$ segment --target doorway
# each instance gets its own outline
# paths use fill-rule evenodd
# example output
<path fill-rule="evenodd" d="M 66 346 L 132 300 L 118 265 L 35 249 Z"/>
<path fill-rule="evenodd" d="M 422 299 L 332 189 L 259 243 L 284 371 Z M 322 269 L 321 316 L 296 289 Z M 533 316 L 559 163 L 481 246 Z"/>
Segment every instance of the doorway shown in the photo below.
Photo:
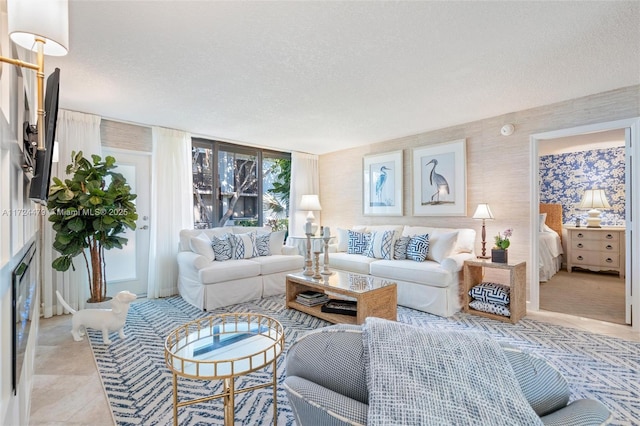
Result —
<path fill-rule="evenodd" d="M 127 290 L 141 297 L 146 296 L 148 284 L 149 250 L 150 235 L 149 230 L 150 194 L 150 153 L 103 147 L 103 157 L 109 155 L 115 157 L 117 166 L 115 170 L 123 175 L 131 187 L 133 193 L 137 194 L 135 201 L 138 218 L 135 230 L 127 229 L 123 236 L 129 240 L 122 250 L 105 250 L 105 264 L 118 265 L 107 269 L 106 276 L 108 284 L 108 295 L 113 296 L 122 290 Z"/>
<path fill-rule="evenodd" d="M 549 235 L 550 230 L 540 236 L 540 261 L 550 263 L 548 257 L 542 254 L 550 237 L 558 238 L 562 245 L 562 265 L 556 273 L 559 261 L 555 261 L 540 271 L 540 309 L 620 324 L 628 324 L 625 305 L 625 275 L 611 270 L 615 267 L 624 267 L 624 244 L 618 240 L 614 245 L 608 241 L 590 240 L 588 244 L 571 237 L 582 235 L 595 238 L 606 234 L 600 231 L 610 229 L 615 232 L 610 236 L 617 237 L 623 235 L 626 218 L 625 204 L 626 196 L 625 169 L 625 129 L 612 130 L 544 140 L 539 143 L 538 151 L 540 168 L 539 191 L 540 203 L 560 206 L 563 227 L 559 236 Z M 597 231 L 585 228 L 587 212 L 580 204 L 584 194 L 592 188 L 601 188 L 610 207 L 601 210 L 602 228 Z M 587 245 L 597 249 L 608 250 L 604 253 L 586 249 Z"/>
<path fill-rule="evenodd" d="M 625 312 L 626 322 L 631 324 L 634 331 L 640 331 L 640 309 L 632 309 L 632 306 L 640 307 L 640 265 L 630 262 L 635 253 L 640 253 L 640 241 L 632 236 L 640 235 L 640 220 L 635 218 L 634 212 L 640 212 L 640 197 L 635 196 L 632 188 L 640 187 L 640 172 L 638 167 L 634 165 L 634 158 L 637 165 L 640 156 L 640 124 L 640 117 L 612 122 L 602 123 L 530 135 L 531 159 L 531 207 L 531 216 L 530 221 L 531 225 L 530 234 L 531 242 L 530 265 L 539 265 L 539 216 L 537 207 L 540 203 L 539 186 L 539 147 L 544 141 L 571 136 L 621 129 L 625 132 L 625 152 L 626 158 L 625 177 L 626 181 L 625 222 L 625 257 L 626 261 L 625 276 Z M 529 268 L 530 289 L 529 310 L 536 311 L 540 309 L 540 293 L 539 272 L 538 268 Z"/>

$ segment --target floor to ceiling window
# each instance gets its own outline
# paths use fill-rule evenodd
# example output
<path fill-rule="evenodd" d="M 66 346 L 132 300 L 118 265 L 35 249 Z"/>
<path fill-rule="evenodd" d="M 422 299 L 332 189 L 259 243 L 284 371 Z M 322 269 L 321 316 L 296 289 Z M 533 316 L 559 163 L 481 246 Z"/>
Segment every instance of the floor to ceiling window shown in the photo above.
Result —
<path fill-rule="evenodd" d="M 202 139 L 194 138 L 192 142 L 194 223 L 196 228 L 208 228 L 222 226 L 257 226 L 268 225 L 274 229 L 285 229 L 288 215 L 288 203 L 290 168 L 290 154 Z"/>

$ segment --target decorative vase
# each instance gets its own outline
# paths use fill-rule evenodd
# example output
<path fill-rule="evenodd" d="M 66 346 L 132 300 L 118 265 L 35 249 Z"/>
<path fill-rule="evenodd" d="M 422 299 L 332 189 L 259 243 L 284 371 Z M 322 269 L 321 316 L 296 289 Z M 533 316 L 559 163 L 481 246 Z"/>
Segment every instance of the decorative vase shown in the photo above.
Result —
<path fill-rule="evenodd" d="M 491 259 L 493 263 L 508 263 L 508 250 L 504 249 L 492 249 L 491 252 Z"/>

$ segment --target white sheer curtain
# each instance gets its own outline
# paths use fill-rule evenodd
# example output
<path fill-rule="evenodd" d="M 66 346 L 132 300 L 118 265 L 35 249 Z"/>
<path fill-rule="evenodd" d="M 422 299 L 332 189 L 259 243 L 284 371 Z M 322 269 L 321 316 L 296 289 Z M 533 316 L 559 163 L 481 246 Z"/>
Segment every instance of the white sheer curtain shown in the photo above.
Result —
<path fill-rule="evenodd" d="M 152 127 L 153 143 L 151 197 L 149 269 L 148 298 L 154 298 L 170 296 L 178 293 L 177 279 L 178 275 L 177 254 L 180 229 L 193 228 L 191 138 L 189 134 L 181 131 L 157 127 Z"/>
<path fill-rule="evenodd" d="M 55 293 L 57 289 L 69 304 L 74 309 L 81 309 L 89 296 L 87 268 L 81 255 L 73 259 L 75 271 L 71 268 L 65 272 L 57 272 L 51 266 L 52 260 L 59 256 L 52 246 L 55 236 L 50 222 L 46 219 L 42 230 L 43 238 L 43 264 L 41 269 L 43 276 L 43 287 L 41 291 L 41 301 L 44 307 L 43 312 L 45 318 L 63 314 L 63 307 L 59 305 Z M 52 163 L 51 176 L 63 180 L 67 178 L 66 168 L 71 162 L 72 151 L 82 151 L 85 157 L 89 159 L 91 155 L 101 155 L 101 145 L 100 128 L 101 118 L 98 116 L 59 109 L 56 130 L 59 156 L 58 163 Z"/>
<path fill-rule="evenodd" d="M 310 154 L 296 152 L 292 152 L 291 157 L 290 203 L 291 202 L 289 217 L 289 235 L 294 236 L 298 236 L 303 235 L 306 219 L 307 211 L 298 211 L 297 208 L 300 203 L 302 195 L 309 194 L 319 194 L 319 183 L 318 156 Z M 316 219 L 316 223 L 321 223 L 320 212 L 314 212 Z"/>

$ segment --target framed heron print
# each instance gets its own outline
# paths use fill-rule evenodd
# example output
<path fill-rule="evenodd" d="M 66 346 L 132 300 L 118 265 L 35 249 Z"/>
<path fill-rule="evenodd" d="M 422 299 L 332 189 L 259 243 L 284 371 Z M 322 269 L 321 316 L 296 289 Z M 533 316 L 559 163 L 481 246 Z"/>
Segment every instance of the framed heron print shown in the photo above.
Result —
<path fill-rule="evenodd" d="M 466 215 L 466 139 L 459 140 L 417 148 L 413 149 L 413 215 L 418 216 L 459 216 Z"/>
<path fill-rule="evenodd" d="M 364 173 L 363 182 L 363 215 L 395 216 L 403 216 L 403 152 L 400 150 L 382 154 L 369 155 L 364 157 L 363 168 Z"/>

